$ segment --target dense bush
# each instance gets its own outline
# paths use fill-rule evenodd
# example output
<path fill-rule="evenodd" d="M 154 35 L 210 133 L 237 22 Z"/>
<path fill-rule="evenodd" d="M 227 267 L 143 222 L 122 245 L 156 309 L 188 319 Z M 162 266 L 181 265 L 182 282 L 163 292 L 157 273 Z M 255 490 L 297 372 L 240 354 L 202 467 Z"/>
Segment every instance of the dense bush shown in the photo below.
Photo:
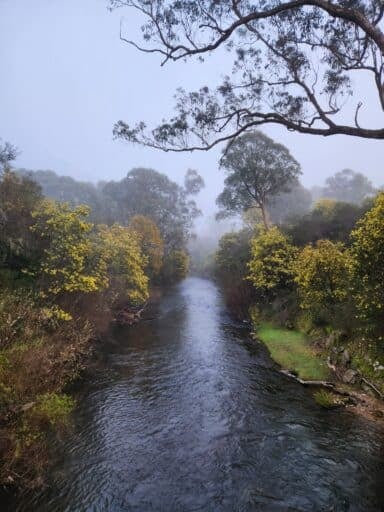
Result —
<path fill-rule="evenodd" d="M 316 325 L 350 326 L 354 323 L 348 322 L 347 318 L 353 318 L 353 309 L 350 301 L 351 283 L 351 256 L 341 243 L 335 243 L 328 240 L 318 240 L 314 246 L 308 245 L 299 253 L 295 267 L 295 282 L 298 287 L 300 306 L 311 314 L 312 319 Z"/>
<path fill-rule="evenodd" d="M 240 231 L 228 233 L 222 236 L 219 242 L 219 246 L 215 256 L 215 274 L 223 289 L 226 301 L 232 311 L 239 315 L 246 316 L 253 293 L 253 289 L 251 285 L 245 278 L 247 271 L 247 264 L 250 258 L 250 242 L 253 232 L 249 229 L 244 229 Z"/>
<path fill-rule="evenodd" d="M 384 193 L 382 192 L 376 198 L 372 208 L 367 212 L 357 224 L 351 235 L 352 243 L 353 271 L 355 279 L 354 295 L 359 318 L 369 334 L 379 340 L 381 346 L 383 349 L 384 331 Z"/>
<path fill-rule="evenodd" d="M 249 272 L 247 277 L 256 289 L 261 290 L 267 299 L 272 299 L 279 293 L 290 291 L 293 287 L 294 277 L 294 266 L 297 250 L 286 236 L 277 227 L 273 227 L 268 230 L 263 229 L 251 242 L 251 258 L 248 264 Z"/>

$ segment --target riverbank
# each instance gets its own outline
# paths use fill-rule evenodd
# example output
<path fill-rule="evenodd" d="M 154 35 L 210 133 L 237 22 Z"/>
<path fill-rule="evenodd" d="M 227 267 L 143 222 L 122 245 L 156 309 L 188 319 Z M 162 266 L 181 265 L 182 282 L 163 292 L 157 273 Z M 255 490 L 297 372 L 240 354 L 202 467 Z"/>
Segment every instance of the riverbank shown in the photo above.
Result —
<path fill-rule="evenodd" d="M 282 368 L 282 372 L 302 384 L 315 387 L 313 395 L 316 402 L 324 408 L 344 407 L 373 421 L 380 422 L 384 427 L 384 402 L 376 396 L 374 390 L 366 384 L 367 380 L 355 369 L 351 368 L 351 357 L 347 349 L 343 347 L 335 347 L 332 343 L 337 336 L 331 336 L 321 341 L 316 343 L 303 333 L 298 331 L 281 328 L 269 323 L 262 323 L 253 331 L 253 337 L 265 344 L 273 360 Z M 377 389 L 376 395 L 381 392 Z"/>
<path fill-rule="evenodd" d="M 161 295 L 160 288 L 154 288 L 145 306 L 139 309 L 125 308 L 114 311 L 100 301 L 88 301 L 87 308 L 83 307 L 78 316 L 65 319 L 40 306 L 34 301 L 22 295 L 11 295 L 0 300 L 0 331 L 2 335 L 2 345 L 0 355 L 0 486 L 19 490 L 40 488 L 44 483 L 47 471 L 55 457 L 51 447 L 71 435 L 74 411 L 77 405 L 77 395 L 84 383 L 92 379 L 100 364 L 107 333 L 111 325 L 126 326 L 139 322 L 149 302 L 156 303 Z"/>
<path fill-rule="evenodd" d="M 56 464 L 51 468 L 48 485 L 32 493 L 26 493 L 3 507 L 2 512 L 34 512 L 88 510 L 144 511 L 151 510 L 214 510 L 218 512 L 232 512 L 240 507 L 245 510 L 343 510 L 351 503 L 355 512 L 378 512 L 383 497 L 382 432 L 374 425 L 357 416 L 324 410 L 317 406 L 308 392 L 276 370 L 265 350 L 249 342 L 249 330 L 230 318 L 217 285 L 204 279 L 191 278 L 165 292 L 159 304 L 143 320 L 132 327 L 114 328 L 109 332 L 107 344 L 103 344 L 105 358 L 92 385 L 82 387 L 73 431 L 60 445 Z"/>
<path fill-rule="evenodd" d="M 326 362 L 321 359 L 313 348 L 304 334 L 298 331 L 290 330 L 276 327 L 268 323 L 263 323 L 256 329 L 255 336 L 266 345 L 272 358 L 282 367 L 292 372 L 305 380 L 326 380 L 329 376 L 329 370 L 327 367 Z"/>

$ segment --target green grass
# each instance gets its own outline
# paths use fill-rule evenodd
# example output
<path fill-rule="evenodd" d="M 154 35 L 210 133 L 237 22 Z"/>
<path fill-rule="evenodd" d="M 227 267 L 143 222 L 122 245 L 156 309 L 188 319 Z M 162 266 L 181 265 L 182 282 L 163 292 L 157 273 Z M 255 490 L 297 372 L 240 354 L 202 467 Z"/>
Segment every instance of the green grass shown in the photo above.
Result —
<path fill-rule="evenodd" d="M 322 380 L 327 379 L 329 373 L 325 364 L 316 354 L 305 335 L 297 331 L 280 328 L 275 327 L 269 324 L 263 324 L 257 328 L 256 337 L 262 341 L 267 347 L 273 359 L 283 368 L 295 372 L 301 378 L 305 380 Z"/>
<path fill-rule="evenodd" d="M 341 405 L 343 405 L 343 400 L 342 400 L 334 394 L 329 392 L 325 390 L 319 390 L 314 393 L 313 396 L 316 402 L 319 405 L 324 408 L 328 409 L 332 409 Z"/>

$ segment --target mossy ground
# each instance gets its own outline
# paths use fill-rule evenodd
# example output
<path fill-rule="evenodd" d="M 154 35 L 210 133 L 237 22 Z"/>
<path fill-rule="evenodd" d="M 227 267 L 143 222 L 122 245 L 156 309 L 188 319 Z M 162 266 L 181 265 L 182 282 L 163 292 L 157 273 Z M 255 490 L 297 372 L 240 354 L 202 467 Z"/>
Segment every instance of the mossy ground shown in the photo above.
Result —
<path fill-rule="evenodd" d="M 270 324 L 264 323 L 257 327 L 255 334 L 257 338 L 266 345 L 273 359 L 283 368 L 294 372 L 301 378 L 305 380 L 326 380 L 329 376 L 329 371 L 325 363 L 316 353 L 309 340 L 304 334 L 294 330 L 290 330 L 276 327 Z"/>

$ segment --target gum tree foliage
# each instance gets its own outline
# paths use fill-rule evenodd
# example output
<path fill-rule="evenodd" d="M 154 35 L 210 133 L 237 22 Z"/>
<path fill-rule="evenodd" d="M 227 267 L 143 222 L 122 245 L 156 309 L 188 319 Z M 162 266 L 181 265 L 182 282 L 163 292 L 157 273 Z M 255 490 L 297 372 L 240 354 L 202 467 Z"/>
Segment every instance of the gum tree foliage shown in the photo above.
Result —
<path fill-rule="evenodd" d="M 354 263 L 354 272 L 356 280 L 355 287 L 355 292 L 358 314 L 370 331 L 375 333 L 379 338 L 382 344 L 384 337 L 384 221 L 384 194 L 382 191 L 377 197 L 372 209 L 367 212 L 357 224 L 351 235 L 352 241 L 352 251 Z"/>
<path fill-rule="evenodd" d="M 247 133 L 230 142 L 224 150 L 221 160 L 221 167 L 225 170 L 227 175 L 224 182 L 224 189 L 217 199 L 217 203 L 221 209 L 220 217 L 245 211 L 253 207 L 260 208 L 265 228 L 269 227 L 267 208 L 268 202 L 275 196 L 283 192 L 289 192 L 290 186 L 297 183 L 297 178 L 301 172 L 299 165 L 285 146 L 278 144 L 261 132 L 257 131 Z"/>
<path fill-rule="evenodd" d="M 194 58 L 203 59 L 222 48 L 227 50 L 232 67 L 219 85 L 208 84 L 193 92 L 177 90 L 174 116 L 149 131 L 144 121 L 132 125 L 120 120 L 113 130 L 117 137 L 164 150 L 209 149 L 214 145 L 261 125 L 276 124 L 301 133 L 329 136 L 339 134 L 375 139 L 384 139 L 384 38 L 383 26 L 384 4 L 382 0 L 208 0 L 189 1 L 169 0 L 110 0 L 111 8 L 126 7 L 138 11 L 142 17 L 142 42 L 130 40 L 121 28 L 121 39 L 143 52 L 160 55 L 162 65 L 169 62 Z M 354 84 L 364 79 L 372 84 L 378 112 L 377 124 L 367 127 L 359 115 L 364 108 L 365 97 L 353 97 Z"/>

